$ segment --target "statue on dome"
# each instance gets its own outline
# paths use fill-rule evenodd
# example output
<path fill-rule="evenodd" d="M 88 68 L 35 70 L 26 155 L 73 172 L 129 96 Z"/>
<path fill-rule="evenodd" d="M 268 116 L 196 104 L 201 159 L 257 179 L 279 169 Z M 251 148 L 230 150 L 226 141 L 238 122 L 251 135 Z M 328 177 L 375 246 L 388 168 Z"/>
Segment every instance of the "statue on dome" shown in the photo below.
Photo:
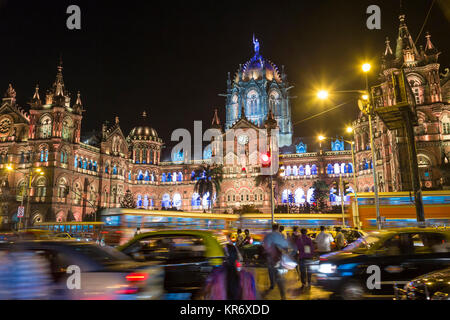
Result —
<path fill-rule="evenodd" d="M 256 37 L 255 39 L 255 35 L 253 33 L 253 40 L 255 55 L 259 55 L 259 50 L 260 48 L 259 41 Z"/>

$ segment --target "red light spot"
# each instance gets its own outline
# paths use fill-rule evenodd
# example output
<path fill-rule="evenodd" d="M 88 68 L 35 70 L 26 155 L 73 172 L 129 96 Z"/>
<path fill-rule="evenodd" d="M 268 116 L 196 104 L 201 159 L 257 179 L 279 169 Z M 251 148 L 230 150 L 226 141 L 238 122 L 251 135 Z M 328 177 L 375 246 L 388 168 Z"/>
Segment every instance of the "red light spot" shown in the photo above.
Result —
<path fill-rule="evenodd" d="M 126 279 L 129 281 L 144 281 L 148 279 L 148 274 L 146 273 L 131 273 L 126 276 Z"/>

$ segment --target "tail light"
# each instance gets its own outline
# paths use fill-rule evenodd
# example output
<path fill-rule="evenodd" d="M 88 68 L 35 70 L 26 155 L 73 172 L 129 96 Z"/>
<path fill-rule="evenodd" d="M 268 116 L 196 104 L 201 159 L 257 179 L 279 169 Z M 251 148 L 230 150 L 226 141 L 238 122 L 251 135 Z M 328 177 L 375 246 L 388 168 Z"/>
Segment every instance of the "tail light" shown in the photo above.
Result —
<path fill-rule="evenodd" d="M 140 287 L 145 283 L 149 276 L 147 273 L 130 273 L 125 277 L 128 282 L 128 284 L 126 285 L 122 285 L 120 289 L 116 290 L 116 294 L 134 294 L 138 292 Z"/>
<path fill-rule="evenodd" d="M 146 281 L 148 278 L 148 274 L 146 273 L 131 273 L 126 276 L 126 280 L 131 282 L 135 282 Z"/>
<path fill-rule="evenodd" d="M 236 269 L 239 271 L 241 271 L 242 266 L 241 262 L 237 260 L 235 264 L 236 264 Z"/>
<path fill-rule="evenodd" d="M 327 261 L 329 260 L 325 258 L 321 258 L 318 260 L 323 261 Z"/>

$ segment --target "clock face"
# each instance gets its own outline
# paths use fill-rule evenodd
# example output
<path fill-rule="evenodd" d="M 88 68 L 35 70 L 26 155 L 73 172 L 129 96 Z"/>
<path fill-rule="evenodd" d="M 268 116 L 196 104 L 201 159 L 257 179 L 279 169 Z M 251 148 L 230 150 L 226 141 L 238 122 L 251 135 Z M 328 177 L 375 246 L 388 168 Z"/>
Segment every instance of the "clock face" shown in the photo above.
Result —
<path fill-rule="evenodd" d="M 242 145 L 246 145 L 247 144 L 249 139 L 247 135 L 240 135 L 238 138 L 238 143 Z"/>

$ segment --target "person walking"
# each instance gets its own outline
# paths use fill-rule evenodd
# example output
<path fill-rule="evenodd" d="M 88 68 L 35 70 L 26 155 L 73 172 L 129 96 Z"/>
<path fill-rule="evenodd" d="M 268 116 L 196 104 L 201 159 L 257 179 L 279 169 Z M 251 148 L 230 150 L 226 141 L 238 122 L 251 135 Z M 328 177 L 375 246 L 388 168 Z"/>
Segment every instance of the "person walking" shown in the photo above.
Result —
<path fill-rule="evenodd" d="M 296 243 L 298 250 L 298 257 L 299 265 L 301 276 L 301 281 L 302 285 L 301 289 L 310 288 L 311 284 L 311 274 L 308 267 L 309 266 L 314 255 L 313 241 L 307 234 L 307 230 L 303 228 L 301 230 L 301 235 L 296 239 Z"/>
<path fill-rule="evenodd" d="M 238 249 L 233 244 L 227 244 L 225 248 L 226 254 L 226 258 L 222 266 L 213 271 L 209 277 L 207 278 L 203 292 L 203 298 L 206 300 L 254 300 L 258 298 L 255 281 L 252 274 L 242 269 L 241 261 L 242 259 Z"/>
<path fill-rule="evenodd" d="M 241 246 L 244 240 L 244 236 L 241 229 L 237 229 L 237 239 L 236 244 L 239 248 Z"/>
<path fill-rule="evenodd" d="M 250 231 L 247 229 L 245 229 L 244 232 L 244 238 L 242 242 L 242 243 L 241 247 L 242 246 L 248 245 L 253 243 L 253 239 L 250 234 Z"/>
<path fill-rule="evenodd" d="M 284 249 L 286 251 L 292 247 L 283 235 L 279 231 L 279 227 L 277 224 L 273 224 L 272 228 L 272 232 L 266 235 L 264 239 L 263 244 L 266 254 L 268 271 L 269 275 L 270 283 L 270 287 L 268 291 L 273 290 L 275 283 L 277 284 L 280 292 L 281 299 L 284 300 L 286 299 L 284 278 L 283 278 L 278 269 L 282 255 Z"/>
<path fill-rule="evenodd" d="M 335 238 L 336 248 L 338 251 L 343 249 L 347 244 L 344 234 L 343 235 L 341 227 L 337 227 L 336 229 L 337 233 Z"/>
<path fill-rule="evenodd" d="M 315 240 L 317 247 L 317 252 L 320 256 L 322 254 L 329 253 L 331 250 L 331 244 L 334 240 L 331 234 L 325 232 L 325 227 L 321 225 L 320 229 L 320 233 L 316 236 Z"/>
<path fill-rule="evenodd" d="M 280 225 L 279 227 L 279 231 L 283 236 L 286 240 L 287 238 L 287 234 L 285 230 L 284 226 Z"/>
<path fill-rule="evenodd" d="M 290 238 L 290 240 L 294 247 L 297 247 L 297 241 L 298 237 L 300 237 L 299 227 L 298 226 L 294 226 L 293 228 L 293 232 Z M 300 281 L 300 266 L 301 265 L 297 264 L 296 269 L 298 278 Z M 297 262 L 299 258 L 298 253 L 298 247 L 296 253 L 295 258 Z"/>

